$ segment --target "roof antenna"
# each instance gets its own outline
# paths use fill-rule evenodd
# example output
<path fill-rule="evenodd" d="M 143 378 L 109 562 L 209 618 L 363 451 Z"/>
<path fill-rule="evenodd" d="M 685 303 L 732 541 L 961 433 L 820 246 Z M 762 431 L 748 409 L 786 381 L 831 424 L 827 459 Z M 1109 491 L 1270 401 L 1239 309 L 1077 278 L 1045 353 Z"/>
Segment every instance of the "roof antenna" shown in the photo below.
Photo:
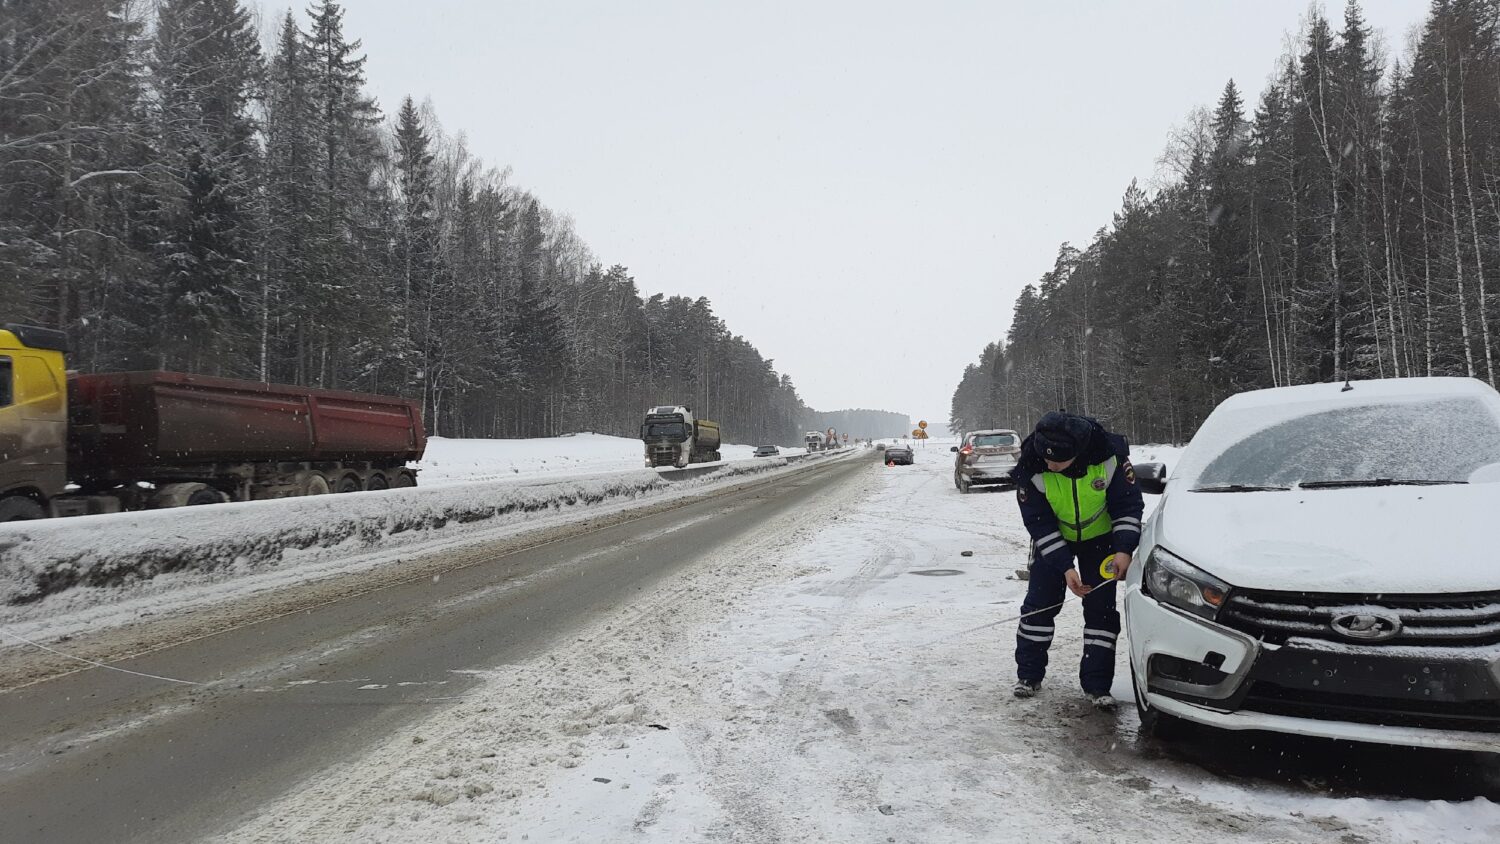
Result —
<path fill-rule="evenodd" d="M 1346 392 L 1351 391 L 1354 389 L 1348 378 L 1346 378 L 1345 384 L 1341 390 L 1341 392 Z"/>

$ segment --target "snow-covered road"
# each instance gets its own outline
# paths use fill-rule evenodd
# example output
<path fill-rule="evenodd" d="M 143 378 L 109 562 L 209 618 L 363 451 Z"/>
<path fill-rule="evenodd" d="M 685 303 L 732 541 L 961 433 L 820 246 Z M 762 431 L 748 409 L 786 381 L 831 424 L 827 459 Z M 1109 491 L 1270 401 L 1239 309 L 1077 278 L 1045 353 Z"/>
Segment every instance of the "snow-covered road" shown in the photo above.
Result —
<path fill-rule="evenodd" d="M 375 750 L 297 787 L 234 836 L 239 840 L 452 841 L 1158 841 L 1500 841 L 1500 774 L 1491 760 L 1259 737 L 1207 736 L 1180 749 L 1138 739 L 1133 712 L 1099 715 L 1086 706 L 1074 682 L 1081 623 L 1075 602 L 1061 615 L 1052 676 L 1037 700 L 1011 699 L 1013 631 L 1009 626 L 971 630 L 1015 613 L 1023 595 L 1027 542 L 1008 493 L 957 494 L 947 449 L 933 442 L 907 467 L 870 466 L 857 480 L 725 547 L 544 657 L 498 667 L 451 708 L 397 734 Z M 1123 662 L 1116 694 L 1129 699 Z"/>

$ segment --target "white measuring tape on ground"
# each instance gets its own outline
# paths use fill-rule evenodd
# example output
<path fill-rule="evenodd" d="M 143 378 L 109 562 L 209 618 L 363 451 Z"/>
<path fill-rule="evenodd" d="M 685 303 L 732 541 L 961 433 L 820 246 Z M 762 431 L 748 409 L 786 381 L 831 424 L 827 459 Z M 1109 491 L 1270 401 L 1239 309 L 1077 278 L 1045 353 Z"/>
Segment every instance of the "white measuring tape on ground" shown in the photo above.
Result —
<path fill-rule="evenodd" d="M 134 671 L 66 653 L 7 631 L 0 630 L 0 634 L 40 650 L 96 667 L 144 678 L 192 686 L 200 686 L 204 683 Z"/>
<path fill-rule="evenodd" d="M 1065 595 L 1064 600 L 1052 605 L 1027 612 L 1011 617 L 988 623 L 947 635 L 938 638 L 918 645 L 915 647 L 927 647 L 956 638 L 976 632 L 1005 624 L 1019 622 L 1026 618 L 1060 608 L 1068 602 L 1069 598 Z M 1115 584 L 1117 580 L 1110 578 L 1093 587 L 1091 591 L 1101 589 L 1106 586 Z"/>

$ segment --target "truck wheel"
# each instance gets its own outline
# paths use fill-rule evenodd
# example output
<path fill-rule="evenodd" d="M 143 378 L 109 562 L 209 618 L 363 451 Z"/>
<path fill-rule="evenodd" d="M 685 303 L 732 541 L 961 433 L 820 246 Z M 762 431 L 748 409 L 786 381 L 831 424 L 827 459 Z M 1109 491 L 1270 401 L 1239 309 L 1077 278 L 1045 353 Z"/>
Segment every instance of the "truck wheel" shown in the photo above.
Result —
<path fill-rule="evenodd" d="M 0 522 L 6 522 L 32 520 L 45 518 L 46 514 L 40 504 L 29 498 L 22 496 L 12 496 L 0 500 Z"/>
<path fill-rule="evenodd" d="M 389 488 L 390 484 L 384 473 L 378 472 L 374 472 L 370 474 L 365 486 L 366 490 L 373 491 L 385 490 Z"/>
<path fill-rule="evenodd" d="M 395 473 L 391 483 L 392 488 L 409 488 L 416 487 L 417 483 L 415 475 L 409 469 L 402 469 Z"/>
<path fill-rule="evenodd" d="M 339 477 L 334 488 L 334 492 L 340 494 L 359 492 L 363 490 L 363 485 L 358 475 L 350 473 Z"/>
<path fill-rule="evenodd" d="M 308 472 L 303 475 L 298 485 L 299 489 L 299 494 L 304 496 L 329 494 L 330 490 L 328 481 L 322 474 L 315 472 Z"/>
<path fill-rule="evenodd" d="M 182 482 L 162 485 L 150 497 L 147 504 L 150 509 L 161 509 L 222 503 L 226 498 L 217 490 L 205 484 L 196 482 Z"/>
<path fill-rule="evenodd" d="M 188 496 L 185 502 L 186 506 L 197 506 L 224 503 L 225 497 L 217 490 L 210 487 L 205 487 L 194 492 Z"/>

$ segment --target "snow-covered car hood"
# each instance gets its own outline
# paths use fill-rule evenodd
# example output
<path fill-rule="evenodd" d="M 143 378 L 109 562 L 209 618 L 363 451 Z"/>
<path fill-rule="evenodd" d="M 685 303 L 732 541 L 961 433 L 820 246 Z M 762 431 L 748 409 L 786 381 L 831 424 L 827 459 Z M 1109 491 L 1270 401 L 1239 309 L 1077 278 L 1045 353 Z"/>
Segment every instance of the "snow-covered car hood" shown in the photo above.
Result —
<path fill-rule="evenodd" d="M 1234 586 L 1270 590 L 1346 593 L 1452 593 L 1500 590 L 1500 565 L 1494 541 L 1500 484 L 1483 483 L 1458 485 L 1301 490 L 1235 493 L 1199 493 L 1170 489 L 1153 516 L 1155 543 Z"/>

